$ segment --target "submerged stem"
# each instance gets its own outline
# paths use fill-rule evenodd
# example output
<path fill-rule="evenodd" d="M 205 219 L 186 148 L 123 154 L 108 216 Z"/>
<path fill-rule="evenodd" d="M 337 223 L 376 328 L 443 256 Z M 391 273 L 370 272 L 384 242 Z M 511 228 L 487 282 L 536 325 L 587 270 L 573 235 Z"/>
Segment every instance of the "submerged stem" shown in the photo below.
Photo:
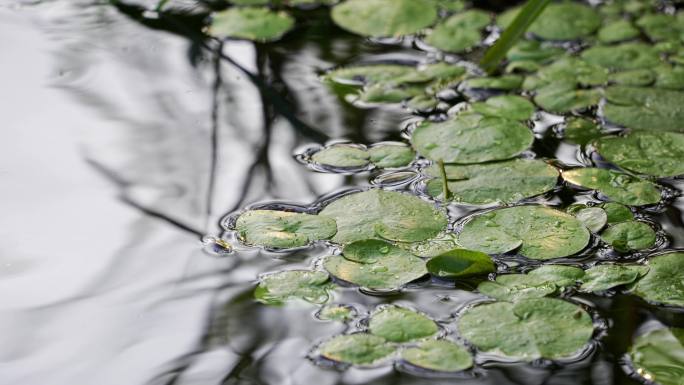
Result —
<path fill-rule="evenodd" d="M 440 168 L 440 173 L 442 180 L 442 185 L 444 200 L 447 201 L 451 198 L 451 193 L 448 186 L 447 174 L 446 173 L 444 162 L 441 158 L 438 162 L 439 170 Z"/>

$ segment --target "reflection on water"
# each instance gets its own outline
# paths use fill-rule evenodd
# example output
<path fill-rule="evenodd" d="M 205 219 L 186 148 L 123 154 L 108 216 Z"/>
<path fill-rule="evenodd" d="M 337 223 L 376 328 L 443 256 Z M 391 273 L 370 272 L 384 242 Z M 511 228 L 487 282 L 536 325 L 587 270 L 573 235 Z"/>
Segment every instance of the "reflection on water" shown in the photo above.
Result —
<path fill-rule="evenodd" d="M 198 41 L 179 35 L 176 26 L 152 17 L 141 21 L 139 7 L 115 7 L 95 1 L 12 1 L 0 5 L 1 85 L 0 173 L 4 182 L 0 195 L 2 252 L 0 256 L 0 286 L 1 384 L 436 384 L 448 382 L 471 384 L 630 384 L 618 362 L 634 330 L 645 320 L 654 318 L 651 309 L 628 295 L 613 298 L 585 297 L 600 319 L 612 319 L 607 335 L 593 353 L 563 367 L 542 362 L 528 365 L 484 361 L 473 378 L 425 379 L 389 367 L 341 372 L 319 367 L 306 358 L 312 344 L 344 330 L 344 325 L 315 320 L 315 308 L 302 305 L 273 308 L 256 304 L 251 296 L 256 275 L 267 271 L 306 267 L 328 252 L 322 247 L 281 254 L 243 249 L 222 258 L 206 251 L 199 240 L 205 235 L 220 235 L 219 219 L 226 213 L 256 202 L 277 200 L 307 203 L 344 187 L 367 186 L 370 180 L 399 187 L 413 182 L 412 174 L 395 176 L 376 173 L 349 176 L 310 172 L 293 158 L 295 150 L 315 142 L 341 138 L 367 144 L 383 140 L 401 140 L 400 127 L 415 118 L 399 107 L 359 109 L 343 102 L 317 79 L 320 73 L 334 66 L 376 60 L 423 61 L 423 55 L 407 47 L 377 44 L 341 33 L 323 18 L 314 18 L 275 47 L 235 41 L 207 49 Z M 414 288 L 390 297 L 361 296 L 353 287 L 342 290 L 336 302 L 352 304 L 363 315 L 382 302 L 414 303 L 440 321 L 449 321 L 458 308 L 477 296 L 441 283 L 417 282 Z M 534 151 L 568 165 L 581 164 L 576 147 L 555 139 L 550 124 L 540 119 Z M 684 226 L 679 203 L 650 213 L 670 236 L 668 247 L 684 247 Z M 205 10 L 189 0 L 178 5 L 196 15 L 183 19 L 192 33 Z M 218 56 L 219 51 L 273 87 L 259 90 L 241 69 Z M 681 324 L 681 317 L 665 312 L 658 319 Z M 588 198 L 559 194 L 558 203 Z"/>

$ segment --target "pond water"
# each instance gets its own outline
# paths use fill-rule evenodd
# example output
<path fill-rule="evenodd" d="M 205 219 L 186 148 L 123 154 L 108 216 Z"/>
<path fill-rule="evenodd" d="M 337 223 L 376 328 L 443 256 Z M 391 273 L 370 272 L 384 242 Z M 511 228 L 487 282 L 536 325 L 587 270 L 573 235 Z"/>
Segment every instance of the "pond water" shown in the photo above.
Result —
<path fill-rule="evenodd" d="M 418 63 L 438 59 L 438 54 L 418 50 L 408 41 L 373 41 L 342 31 L 329 20 L 326 9 L 308 11 L 303 24 L 274 45 L 228 40 L 220 47 L 223 58 L 193 39 L 201 31 L 203 14 L 169 20 L 144 10 L 157 2 L 113 5 L 95 0 L 6 0 L 0 3 L 0 86 L 2 126 L 0 138 L 1 211 L 0 306 L 0 384 L 499 384 L 640 384 L 625 369 L 624 355 L 636 331 L 655 320 L 670 326 L 684 327 L 682 312 L 648 304 L 634 296 L 619 293 L 611 296 L 575 295 L 572 299 L 590 309 L 597 329 L 595 341 L 580 356 L 558 363 L 539 360 L 530 364 L 480 357 L 476 368 L 464 375 L 444 376 L 389 364 L 367 369 L 342 369 L 309 357 L 313 345 L 348 329 L 344 324 L 316 319 L 317 306 L 299 303 L 275 308 L 255 302 L 253 293 L 259 273 L 307 267 L 330 251 L 323 245 L 281 253 L 239 246 L 231 234 L 224 234 L 236 247 L 229 254 L 206 240 L 221 236 L 224 217 L 251 205 L 277 201 L 306 206 L 347 189 L 377 185 L 396 190 L 414 189 L 414 169 L 398 173 L 376 171 L 348 174 L 314 172 L 296 158 L 308 148 L 339 138 L 366 145 L 383 141 L 406 141 L 405 130 L 419 118 L 396 103 L 360 109 L 344 101 L 319 79 L 330 68 L 366 62 Z M 393 303 L 417 307 L 449 330 L 457 310 L 480 296 L 466 286 L 425 278 L 392 295 L 368 295 L 351 286 L 336 290 L 335 303 L 352 304 L 361 315 L 380 304 Z M 684 180 L 670 179 L 668 203 L 637 212 L 659 231 L 658 250 L 684 248 Z M 552 159 L 563 167 L 589 165 L 589 157 L 576 145 L 556 137 L 557 115 L 539 114 L 534 123 L 535 142 L 526 155 Z M 597 198 L 595 194 L 562 188 L 544 197 L 546 202 L 560 207 Z M 466 206 L 452 205 L 449 215 L 456 220 L 474 211 Z M 271 90 L 263 93 L 239 67 L 257 75 Z M 490 1 L 481 7 L 498 11 L 502 5 Z M 451 106 L 465 99 L 457 94 L 448 101 Z"/>

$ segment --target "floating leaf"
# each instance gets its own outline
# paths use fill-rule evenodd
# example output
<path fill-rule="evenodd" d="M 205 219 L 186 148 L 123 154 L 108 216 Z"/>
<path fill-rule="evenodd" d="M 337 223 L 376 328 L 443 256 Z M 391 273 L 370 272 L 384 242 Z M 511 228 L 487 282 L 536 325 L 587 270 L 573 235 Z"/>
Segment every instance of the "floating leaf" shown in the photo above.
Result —
<path fill-rule="evenodd" d="M 581 56 L 587 63 L 598 65 L 605 68 L 613 70 L 623 70 L 655 67 L 660 63 L 659 54 L 652 46 L 644 43 L 624 43 L 619 45 L 601 46 L 594 46 L 582 52 Z"/>
<path fill-rule="evenodd" d="M 559 174 L 555 168 L 540 160 L 517 159 L 509 161 L 477 165 L 449 165 L 445 167 L 451 199 L 456 202 L 469 204 L 512 203 L 520 200 L 547 192 L 556 186 Z M 442 189 L 442 178 L 429 181 L 427 185 L 427 191 L 431 196 L 443 198 Z M 435 165 L 427 170 L 428 175 L 435 176 L 440 175 Z"/>
<path fill-rule="evenodd" d="M 459 319 L 458 326 L 462 335 L 482 351 L 502 356 L 530 361 L 540 358 L 555 359 L 565 358 L 577 353 L 587 344 L 593 333 L 593 324 L 590 315 L 580 307 L 571 303 L 556 299 L 544 298 L 535 298 L 531 299 L 523 299 L 515 303 L 501 302 L 485 304 L 468 309 Z"/>
<path fill-rule="evenodd" d="M 662 177 L 675 176 L 684 174 L 684 134 L 661 132 L 634 131 L 624 136 L 614 136 L 601 138 L 596 141 L 594 145 L 602 157 L 624 169 L 639 173 Z"/>
<path fill-rule="evenodd" d="M 528 61 L 540 63 L 559 57 L 564 51 L 563 49 L 534 40 L 521 40 L 507 52 L 506 57 L 510 62 L 521 61 Z"/>
<path fill-rule="evenodd" d="M 457 235 L 449 231 L 445 231 L 430 239 L 420 242 L 406 243 L 398 242 L 396 245 L 410 252 L 415 255 L 423 257 L 433 257 L 453 249 L 460 248 L 459 244 L 457 242 Z"/>
<path fill-rule="evenodd" d="M 602 85 L 608 81 L 608 70 L 597 65 L 589 63 L 581 59 L 574 57 L 565 56 L 549 65 L 542 68 L 535 75 L 526 77 L 522 88 L 529 90 L 536 90 L 551 85 L 562 85 L 567 86 L 571 85 L 575 86 L 577 85 L 585 87 Z"/>
<path fill-rule="evenodd" d="M 332 8 L 331 12 L 332 20 L 341 27 L 354 33 L 366 36 L 381 37 L 399 36 L 412 34 L 434 23 L 437 18 L 437 10 L 434 4 L 427 0 L 348 0 Z"/>
<path fill-rule="evenodd" d="M 210 34 L 221 37 L 239 38 L 262 42 L 278 40 L 294 26 L 294 19 L 285 12 L 275 12 L 263 7 L 231 7 L 214 15 L 210 27 Z"/>
<path fill-rule="evenodd" d="M 414 242 L 426 240 L 435 236 L 447 226 L 447 218 L 444 212 L 439 210 L 429 203 L 411 195 L 377 189 L 347 195 L 330 203 L 321 211 L 320 215 L 334 219 L 337 223 L 337 231 L 332 241 L 343 244 L 365 239 L 386 239 L 404 242 Z"/>
<path fill-rule="evenodd" d="M 588 36 L 598 29 L 601 24 L 601 19 L 594 9 L 582 4 L 567 2 L 549 4 L 542 13 L 529 28 L 528 32 L 532 33 L 540 38 L 548 40 L 572 40 Z M 501 14 L 496 22 L 503 28 L 507 28 L 521 9 L 518 7 L 509 10 Z"/>
<path fill-rule="evenodd" d="M 382 168 L 390 168 L 403 167 L 408 165 L 415 159 L 415 153 L 410 147 L 402 145 L 385 144 L 381 144 L 372 147 L 368 150 L 371 162 L 377 167 Z"/>
<path fill-rule="evenodd" d="M 632 39 L 639 36 L 640 33 L 638 29 L 632 25 L 630 21 L 622 19 L 617 19 L 619 20 L 612 21 L 604 25 L 598 32 L 598 40 L 604 43 L 614 43 Z"/>
<path fill-rule="evenodd" d="M 458 372 L 469 368 L 473 366 L 473 360 L 469 351 L 462 346 L 453 342 L 444 340 L 428 340 L 420 343 L 418 346 L 406 349 L 402 353 L 402 359 L 411 365 L 430 370 L 445 372 Z"/>
<path fill-rule="evenodd" d="M 609 227 L 601 233 L 601 239 L 607 244 L 612 246 L 615 250 L 624 252 L 636 250 L 646 249 L 654 246 L 656 241 L 656 235 L 654 230 L 646 223 L 634 221 L 627 221 L 618 223 Z"/>
<path fill-rule="evenodd" d="M 274 248 L 289 248 L 305 246 L 314 241 L 331 238 L 336 232 L 336 225 L 333 219 L 318 215 L 271 210 L 251 210 L 245 212 L 238 217 L 235 227 L 240 237 L 246 244 Z"/>
<path fill-rule="evenodd" d="M 636 373 L 648 380 L 649 383 L 656 383 L 662 385 L 681 385 L 684 377 L 684 329 L 678 328 L 665 328 L 650 331 L 637 337 L 634 342 L 629 351 L 629 356 Z"/>
<path fill-rule="evenodd" d="M 679 306 L 684 306 L 684 253 L 680 252 L 673 252 L 652 257 L 648 262 L 649 270 L 647 274 L 642 278 L 638 280 L 632 289 L 633 293 L 649 301 L 670 305 Z"/>
<path fill-rule="evenodd" d="M 677 17 L 673 15 L 661 14 L 646 14 L 637 20 L 636 23 L 652 41 L 673 40 L 677 40 L 681 39 L 684 33 L 684 18 L 681 14 Z"/>
<path fill-rule="evenodd" d="M 582 250 L 589 242 L 590 234 L 584 225 L 571 215 L 543 206 L 518 206 L 494 210 L 473 217 L 465 223 L 459 237 L 459 242 L 466 248 L 481 251 L 492 254 L 504 253 L 514 250 L 522 244 L 518 253 L 532 259 L 547 259 L 563 257 L 575 254 Z"/>
<path fill-rule="evenodd" d="M 427 269 L 423 260 L 398 247 L 382 241 L 372 240 L 354 244 L 349 254 L 349 259 L 342 256 L 329 256 L 324 261 L 324 267 L 331 274 L 339 279 L 368 289 L 387 290 L 394 290 L 427 274 Z"/>
<path fill-rule="evenodd" d="M 484 281 L 478 285 L 478 291 L 490 297 L 500 300 L 514 302 L 523 298 L 541 298 L 556 293 L 558 289 L 562 289 L 566 287 L 575 285 L 584 275 L 584 271 L 576 267 L 560 265 L 545 265 L 525 274 L 512 274 L 498 275 L 495 281 Z"/>
<path fill-rule="evenodd" d="M 412 135 L 411 141 L 418 154 L 435 161 L 442 160 L 447 163 L 477 163 L 512 158 L 529 148 L 534 139 L 532 132 L 522 123 L 501 118 L 489 117 L 471 113 L 461 113 L 447 121 L 438 123 L 425 121 L 416 128 Z"/>
<path fill-rule="evenodd" d="M 656 73 L 650 69 L 643 68 L 639 69 L 627 70 L 609 74 L 609 81 L 616 84 L 630 86 L 646 86 L 650 85 L 655 82 L 656 78 Z"/>
<path fill-rule="evenodd" d="M 607 215 L 607 224 L 613 224 L 626 221 L 630 221 L 634 218 L 633 214 L 629 208 L 621 204 L 613 202 L 607 202 L 601 206 Z"/>
<path fill-rule="evenodd" d="M 358 85 L 384 83 L 396 84 L 415 83 L 423 83 L 431 80 L 431 75 L 419 72 L 415 67 L 405 65 L 383 64 L 375 64 L 371 65 L 355 66 L 335 69 L 327 73 L 323 78 L 337 83 L 351 85 Z"/>
<path fill-rule="evenodd" d="M 606 87 L 605 96 L 607 101 L 603 111 L 604 117 L 611 122 L 628 128 L 661 131 L 684 132 L 684 125 L 680 122 L 684 121 L 684 92 L 651 88 L 619 86 Z"/>
<path fill-rule="evenodd" d="M 578 168 L 570 170 L 562 171 L 562 177 L 568 182 L 585 188 L 597 190 L 610 199 L 619 203 L 638 206 L 658 203 L 661 199 L 661 194 L 657 187 L 653 183 L 622 173 L 613 170 L 594 168 Z"/>
<path fill-rule="evenodd" d="M 327 302 L 329 298 L 329 292 L 335 287 L 329 280 L 329 276 L 326 272 L 305 270 L 287 270 L 261 276 L 259 285 L 255 291 L 255 298 L 260 302 L 270 305 L 280 305 L 289 299 L 298 298 L 312 303 L 319 304 Z"/>
<path fill-rule="evenodd" d="M 579 210 L 574 216 L 583 223 L 589 230 L 593 232 L 597 232 L 601 230 L 606 224 L 608 220 L 606 212 L 602 208 L 596 207 L 590 207 Z"/>
<path fill-rule="evenodd" d="M 491 273 L 496 271 L 496 267 L 490 256 L 484 253 L 465 249 L 455 249 L 434 257 L 427 262 L 427 268 L 430 273 L 436 276 L 446 278 L 460 278 Z"/>
<path fill-rule="evenodd" d="M 538 89 L 534 101 L 538 106 L 547 111 L 557 113 L 564 113 L 588 108 L 598 104 L 601 98 L 600 91 L 592 89 L 576 89 L 575 84 L 559 81 L 561 82 L 552 83 Z"/>
<path fill-rule="evenodd" d="M 585 118 L 569 117 L 566 120 L 563 130 L 563 138 L 569 142 L 584 145 L 602 135 L 600 127 L 593 121 Z"/>
<path fill-rule="evenodd" d="M 587 292 L 598 292 L 608 290 L 617 286 L 626 285 L 632 283 L 645 274 L 650 269 L 646 266 L 636 265 L 625 265 L 605 264 L 603 265 L 597 265 L 587 270 L 583 278 L 583 283 L 579 290 Z"/>
<path fill-rule="evenodd" d="M 321 320 L 328 321 L 333 321 L 346 322 L 352 319 L 356 316 L 356 310 L 352 306 L 346 305 L 326 305 L 316 314 L 317 318 Z"/>
<path fill-rule="evenodd" d="M 342 168 L 355 168 L 367 166 L 371 158 L 370 157 L 369 153 L 365 150 L 356 146 L 341 144 L 337 144 L 318 151 L 312 157 L 312 161 L 320 165 Z"/>
<path fill-rule="evenodd" d="M 530 119 L 535 110 L 534 106 L 530 101 L 523 97 L 515 95 L 502 95 L 490 98 L 483 102 L 478 102 L 471 105 L 472 110 L 482 115 L 486 116 L 499 117 L 514 120 L 521 120 L 521 121 Z"/>
<path fill-rule="evenodd" d="M 560 288 L 574 285 L 578 281 L 584 276 L 584 271 L 577 267 L 562 265 L 544 265 L 527 273 L 528 276 L 536 278 L 545 282 L 551 282 Z"/>
<path fill-rule="evenodd" d="M 523 77 L 519 75 L 504 75 L 496 77 L 484 77 L 470 78 L 464 82 L 464 88 L 479 89 L 510 90 L 520 89 L 523 81 Z"/>
<path fill-rule="evenodd" d="M 369 323 L 369 332 L 374 335 L 381 337 L 388 341 L 395 342 L 407 342 L 418 339 L 429 337 L 437 333 L 439 329 L 436 323 L 426 316 L 406 308 L 395 306 L 385 306 L 372 314 Z"/>
<path fill-rule="evenodd" d="M 430 45 L 443 51 L 459 53 L 466 51 L 474 47 L 480 43 L 482 39 L 482 31 L 490 22 L 491 18 L 486 12 L 478 10 L 469 10 L 462 13 L 455 14 L 439 24 L 428 35 L 425 40 Z"/>
<path fill-rule="evenodd" d="M 323 357 L 327 359 L 339 362 L 357 365 L 371 365 L 378 362 L 394 353 L 397 347 L 393 344 L 389 343 L 380 337 L 363 333 L 358 333 L 354 334 L 344 335 L 337 336 L 323 343 L 318 349 L 319 354 Z"/>

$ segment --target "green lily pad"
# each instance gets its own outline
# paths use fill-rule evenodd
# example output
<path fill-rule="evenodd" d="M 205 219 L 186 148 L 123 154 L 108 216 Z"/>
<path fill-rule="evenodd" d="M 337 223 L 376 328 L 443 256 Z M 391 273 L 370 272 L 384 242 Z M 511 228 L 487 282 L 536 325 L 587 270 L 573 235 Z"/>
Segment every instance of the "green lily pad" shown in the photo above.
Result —
<path fill-rule="evenodd" d="M 629 356 L 636 372 L 651 383 L 656 383 L 662 385 L 681 385 L 684 377 L 684 329 L 678 328 L 665 328 L 650 331 L 637 337 L 629 350 Z"/>
<path fill-rule="evenodd" d="M 584 145 L 601 136 L 602 134 L 600 127 L 592 120 L 584 118 L 572 117 L 567 117 L 563 131 L 563 138 L 569 142 Z"/>
<path fill-rule="evenodd" d="M 469 50 L 476 46 L 481 42 L 483 29 L 489 24 L 491 19 L 488 13 L 478 10 L 469 10 L 462 13 L 455 14 L 437 25 L 425 40 L 428 44 L 443 51 L 459 53 Z"/>
<path fill-rule="evenodd" d="M 479 284 L 478 289 L 481 293 L 493 298 L 504 301 L 514 302 L 524 298 L 541 298 L 556 293 L 558 289 L 562 289 L 574 285 L 583 277 L 584 273 L 582 269 L 576 267 L 560 265 L 544 265 L 525 274 L 512 274 L 498 275 L 495 281 L 486 281 Z"/>
<path fill-rule="evenodd" d="M 321 304 L 329 301 L 329 292 L 334 289 L 334 285 L 329 280 L 329 276 L 326 272 L 305 270 L 288 270 L 264 275 L 260 277 L 260 282 L 255 292 L 255 298 L 260 302 L 270 305 L 280 305 L 288 300 L 296 298 L 301 299 L 316 304 Z"/>
<path fill-rule="evenodd" d="M 608 220 L 607 214 L 602 208 L 596 207 L 590 207 L 579 210 L 574 216 L 583 223 L 589 230 L 593 232 L 597 232 L 601 230 L 606 224 Z"/>
<path fill-rule="evenodd" d="M 415 159 L 415 153 L 412 148 L 403 145 L 385 144 L 381 144 L 369 148 L 368 152 L 370 155 L 370 160 L 376 167 L 383 168 L 390 168 L 403 167 L 408 165 Z"/>
<path fill-rule="evenodd" d="M 534 136 L 528 127 L 519 122 L 501 118 L 487 117 L 478 114 L 468 113 L 461 113 L 447 121 L 438 123 L 425 121 L 418 125 L 412 135 L 411 141 L 418 154 L 435 161 L 442 160 L 447 163 L 476 163 L 513 158 L 529 148 L 534 140 Z"/>
<path fill-rule="evenodd" d="M 523 77 L 519 75 L 503 75 L 496 77 L 481 77 L 471 78 L 465 81 L 464 84 L 465 88 L 478 89 L 488 89 L 509 91 L 519 89 L 523 82 Z"/>
<path fill-rule="evenodd" d="M 656 73 L 650 69 L 644 68 L 639 69 L 627 70 L 609 74 L 609 81 L 616 84 L 628 86 L 647 86 L 653 84 L 656 80 Z"/>
<path fill-rule="evenodd" d="M 634 218 L 633 214 L 629 208 L 621 204 L 613 202 L 607 202 L 601 206 L 606 213 L 607 217 L 607 224 L 613 224 L 633 220 Z"/>
<path fill-rule="evenodd" d="M 433 257 L 443 253 L 460 247 L 457 241 L 457 235 L 449 231 L 445 231 L 432 238 L 424 241 L 409 243 L 397 242 L 396 245 L 410 252 L 415 255 L 423 257 Z"/>
<path fill-rule="evenodd" d="M 604 117 L 611 122 L 628 128 L 661 131 L 684 132 L 684 92 L 652 88 L 617 86 L 606 87 L 605 96 L 607 101 L 603 111 Z"/>
<path fill-rule="evenodd" d="M 370 158 L 368 151 L 355 146 L 341 144 L 337 144 L 318 151 L 311 158 L 313 162 L 321 165 L 342 168 L 354 168 L 363 167 L 369 164 Z"/>
<path fill-rule="evenodd" d="M 594 168 L 578 168 L 561 172 L 563 179 L 570 183 L 586 188 L 597 190 L 613 201 L 624 204 L 638 206 L 658 203 L 661 199 L 661 194 L 657 187 L 652 183 L 614 170 Z"/>
<path fill-rule="evenodd" d="M 677 17 L 676 16 L 659 13 L 660 14 L 647 14 L 638 19 L 636 23 L 652 41 L 674 40 L 680 40 L 684 35 L 684 17 L 681 16 Z"/>
<path fill-rule="evenodd" d="M 262 42 L 274 41 L 279 39 L 294 26 L 294 19 L 285 12 L 276 12 L 264 7 L 231 7 L 214 15 L 209 30 L 212 35 L 220 37 L 239 38 Z"/>
<path fill-rule="evenodd" d="M 388 341 L 395 342 L 407 342 L 432 336 L 439 331 L 437 324 L 432 320 L 426 316 L 406 308 L 395 306 L 386 306 L 375 312 L 371 316 L 369 323 L 369 332 L 374 335 L 381 337 Z"/>
<path fill-rule="evenodd" d="M 357 240 L 372 239 L 385 239 L 403 242 L 414 242 L 426 240 L 435 236 L 447 226 L 447 219 L 446 214 L 429 203 L 411 195 L 377 189 L 347 195 L 330 203 L 321 211 L 320 215 L 334 219 L 337 224 L 337 232 L 332 239 L 335 243 L 346 244 Z"/>
<path fill-rule="evenodd" d="M 463 0 L 429 0 L 433 3 L 440 9 L 445 11 L 452 12 L 457 12 L 463 10 L 466 6 L 466 2 Z"/>
<path fill-rule="evenodd" d="M 646 273 L 650 269 L 646 266 L 638 265 L 625 265 L 605 264 L 594 266 L 586 271 L 583 279 L 583 283 L 579 290 L 587 292 L 598 292 L 608 290 L 618 286 L 630 284 Z"/>
<path fill-rule="evenodd" d="M 382 241 L 376 241 L 372 243 L 356 244 L 350 253 L 350 257 L 340 256 L 330 256 L 325 259 L 323 265 L 329 273 L 339 279 L 368 289 L 385 290 L 394 290 L 427 274 L 427 269 L 423 260 L 396 246 L 387 243 L 381 244 Z M 358 259 L 356 261 L 348 258 Z"/>
<path fill-rule="evenodd" d="M 594 146 L 604 159 L 624 169 L 639 173 L 662 177 L 675 176 L 684 174 L 684 134 L 660 132 L 634 131 L 624 136 L 614 136 L 601 138 L 594 142 Z"/>
<path fill-rule="evenodd" d="M 346 259 L 356 262 L 369 264 L 370 263 L 376 263 L 378 260 L 383 258 L 391 252 L 395 250 L 395 246 L 383 240 L 371 239 L 367 239 L 365 240 L 355 241 L 344 246 L 343 250 L 343 254 Z"/>
<path fill-rule="evenodd" d="M 399 103 L 408 99 L 424 94 L 424 88 L 420 86 L 396 86 L 396 85 L 380 83 L 381 84 L 373 84 L 368 86 L 359 93 L 357 100 L 366 103 Z"/>
<path fill-rule="evenodd" d="M 643 43 L 623 43 L 619 45 L 601 46 L 594 46 L 582 52 L 581 56 L 587 63 L 598 65 L 605 68 L 613 70 L 622 70 L 646 68 L 654 67 L 660 64 L 659 53 L 650 45 Z"/>
<path fill-rule="evenodd" d="M 654 69 L 656 79 L 653 87 L 660 88 L 678 90 L 684 89 L 684 67 L 680 66 L 674 66 L 662 65 Z"/>
<path fill-rule="evenodd" d="M 632 290 L 633 293 L 649 301 L 670 305 L 684 307 L 684 253 L 680 252 L 673 252 L 653 257 L 648 261 L 649 271 L 644 277 L 637 281 Z"/>
<path fill-rule="evenodd" d="M 646 223 L 635 221 L 627 221 L 618 223 L 607 228 L 601 235 L 601 239 L 607 244 L 612 246 L 615 250 L 625 252 L 635 250 L 647 249 L 654 246 L 656 241 L 656 235 L 654 230 Z"/>
<path fill-rule="evenodd" d="M 469 309 L 459 318 L 458 327 L 462 335 L 481 350 L 492 354 L 529 361 L 541 358 L 554 359 L 566 358 L 581 351 L 589 341 L 593 333 L 593 323 L 588 313 L 578 306 L 562 300 L 547 298 L 520 299 L 517 303 L 499 302 L 480 305 Z"/>
<path fill-rule="evenodd" d="M 526 77 L 522 86 L 527 90 L 536 90 L 553 84 L 570 85 L 579 85 L 585 87 L 603 85 L 608 81 L 608 77 L 609 71 L 602 67 L 588 62 L 576 57 L 565 56 L 540 69 L 536 75 Z"/>
<path fill-rule="evenodd" d="M 469 204 L 512 203 L 520 200 L 547 192 L 556 186 L 559 174 L 555 168 L 540 160 L 516 159 L 515 160 L 477 165 L 449 165 L 445 167 L 451 199 L 455 202 Z M 430 180 L 427 185 L 427 191 L 431 196 L 443 198 L 442 178 Z M 438 166 L 434 165 L 427 170 L 428 175 L 439 176 Z"/>
<path fill-rule="evenodd" d="M 597 30 L 601 25 L 601 17 L 597 14 L 596 10 L 588 6 L 582 4 L 569 2 L 563 2 L 549 4 L 541 14 L 532 24 L 527 30 L 542 39 L 551 40 L 573 40 L 588 36 Z M 506 29 L 514 19 L 520 11 L 520 6 L 509 10 L 501 14 L 497 20 L 497 24 L 503 28 Z"/>
<path fill-rule="evenodd" d="M 538 89 L 533 99 L 536 104 L 543 109 L 549 112 L 558 113 L 565 113 L 585 109 L 597 105 L 601 98 L 601 94 L 599 90 L 593 89 L 577 89 L 573 83 L 561 82 L 552 83 Z"/>
<path fill-rule="evenodd" d="M 634 27 L 630 21 L 622 19 L 618 19 L 605 24 L 598 32 L 598 38 L 600 42 L 607 43 L 615 43 L 632 39 L 639 36 L 640 32 L 636 27 Z"/>
<path fill-rule="evenodd" d="M 431 80 L 430 74 L 419 72 L 414 66 L 386 64 L 367 65 L 346 67 L 336 69 L 329 72 L 323 78 L 336 83 L 351 85 L 358 85 L 384 83 L 398 84 L 413 83 L 422 83 Z"/>
<path fill-rule="evenodd" d="M 348 0 L 333 7 L 331 14 L 332 20 L 341 27 L 349 31 L 363 36 L 382 37 L 402 36 L 412 34 L 434 23 L 437 18 L 437 10 L 435 4 L 427 0 Z"/>
<path fill-rule="evenodd" d="M 565 51 L 561 48 L 534 40 L 522 40 L 518 42 L 507 52 L 506 57 L 509 61 L 514 62 L 522 61 L 527 62 L 542 63 L 558 57 Z"/>
<path fill-rule="evenodd" d="M 274 248 L 291 248 L 305 246 L 314 241 L 328 239 L 335 235 L 337 229 L 334 219 L 328 218 L 324 216 L 272 210 L 251 210 L 245 212 L 238 217 L 235 227 L 240 237 L 246 244 Z"/>
<path fill-rule="evenodd" d="M 356 365 L 372 365 L 388 357 L 396 351 L 396 345 L 387 342 L 384 338 L 364 333 L 355 333 L 357 334 L 341 335 L 337 336 L 323 343 L 318 349 L 319 354 L 323 357 L 330 360 Z"/>
<path fill-rule="evenodd" d="M 490 98 L 483 102 L 478 102 L 471 105 L 472 110 L 482 115 L 486 116 L 499 117 L 514 120 L 527 120 L 531 118 L 535 110 L 534 104 L 525 98 L 517 95 L 502 95 Z"/>
<path fill-rule="evenodd" d="M 326 305 L 316 314 L 317 318 L 324 321 L 332 321 L 347 322 L 355 317 L 357 312 L 352 306 L 346 305 Z"/>
<path fill-rule="evenodd" d="M 590 233 L 583 224 L 571 215 L 543 206 L 517 206 L 494 210 L 473 217 L 465 223 L 459 237 L 459 242 L 466 248 L 493 254 L 505 253 L 516 249 L 522 244 L 518 253 L 532 259 L 547 259 L 564 257 L 578 253 L 589 243 Z"/>
<path fill-rule="evenodd" d="M 496 267 L 493 261 L 489 255 L 481 252 L 463 249 L 454 249 L 430 259 L 427 263 L 427 268 L 430 273 L 436 276 L 444 278 L 460 278 L 491 273 L 496 271 Z"/>
<path fill-rule="evenodd" d="M 425 369 L 444 372 L 456 372 L 465 370 L 473 366 L 473 359 L 469 351 L 462 346 L 453 342 L 444 340 L 431 340 L 420 343 L 418 346 L 406 349 L 402 353 L 402 359 L 411 365 Z"/>

